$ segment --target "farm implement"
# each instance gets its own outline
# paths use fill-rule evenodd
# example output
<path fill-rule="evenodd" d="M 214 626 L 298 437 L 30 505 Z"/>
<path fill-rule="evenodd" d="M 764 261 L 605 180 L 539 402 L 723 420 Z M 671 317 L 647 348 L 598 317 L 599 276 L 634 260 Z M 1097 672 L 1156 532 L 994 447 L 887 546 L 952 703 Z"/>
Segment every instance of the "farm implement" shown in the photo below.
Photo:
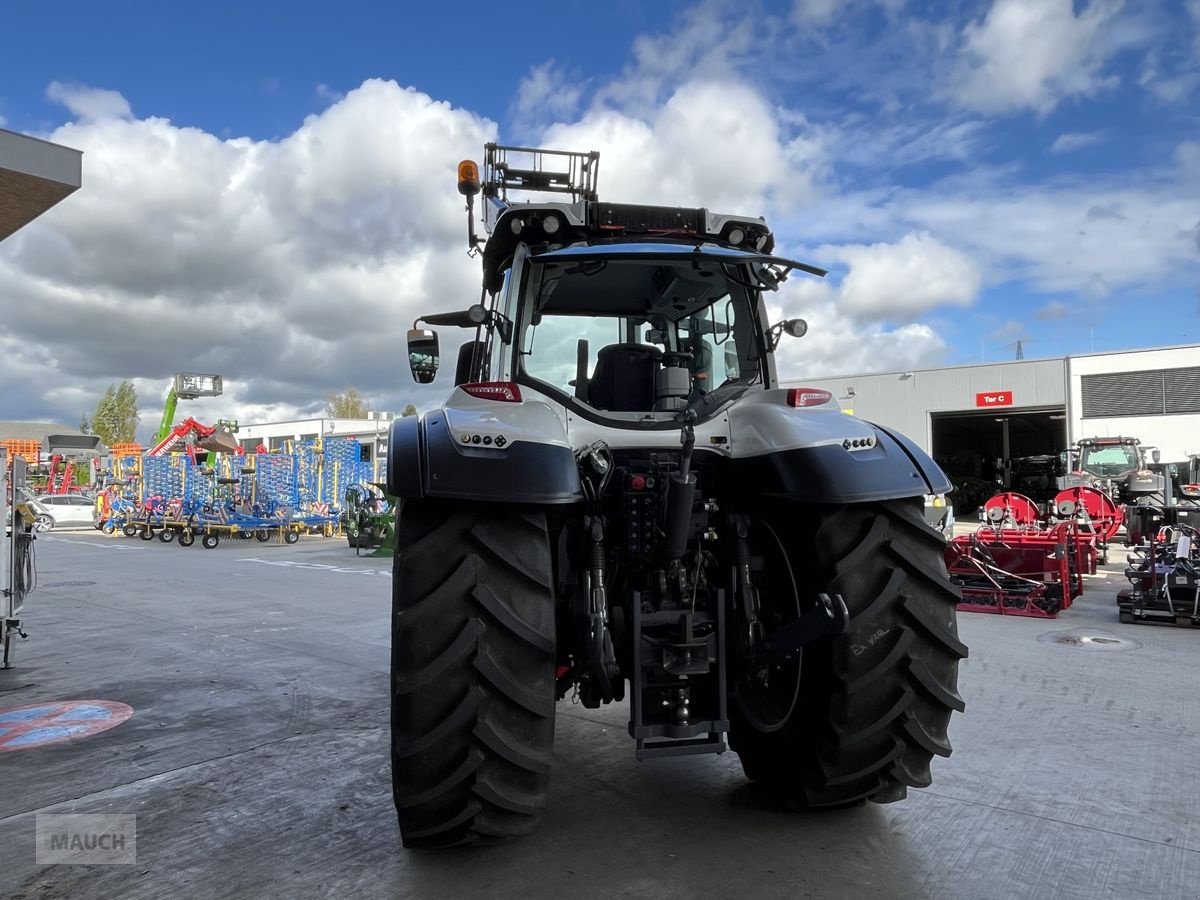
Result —
<path fill-rule="evenodd" d="M 1131 548 L 1125 573 L 1132 586 L 1118 593 L 1119 620 L 1123 623 L 1161 623 L 1200 628 L 1200 530 L 1185 523 L 1145 529 L 1146 541 Z"/>
<path fill-rule="evenodd" d="M 963 589 L 959 610 L 1052 619 L 1084 592 L 1084 574 L 1095 574 L 1097 561 L 1122 522 L 1120 510 L 1101 492 L 1083 486 L 1060 491 L 1051 514 L 1042 514 L 1037 505 L 1025 495 L 1011 493 L 999 494 L 985 503 L 985 524 L 972 534 L 956 537 L 946 546 L 945 555 L 950 578 Z"/>

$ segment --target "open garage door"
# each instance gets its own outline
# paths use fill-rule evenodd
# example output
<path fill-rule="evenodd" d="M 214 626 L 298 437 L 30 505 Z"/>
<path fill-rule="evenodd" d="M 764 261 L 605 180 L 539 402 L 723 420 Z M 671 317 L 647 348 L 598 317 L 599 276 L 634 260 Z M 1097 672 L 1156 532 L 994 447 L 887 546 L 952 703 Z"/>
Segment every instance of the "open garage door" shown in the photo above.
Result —
<path fill-rule="evenodd" d="M 954 505 L 956 516 L 969 515 L 999 489 L 1012 489 L 1028 495 L 1037 502 L 1046 502 L 1055 494 L 1055 478 L 1060 456 L 1067 446 L 1066 414 L 1063 406 L 1038 409 L 958 413 L 931 413 L 933 455 L 955 484 Z"/>

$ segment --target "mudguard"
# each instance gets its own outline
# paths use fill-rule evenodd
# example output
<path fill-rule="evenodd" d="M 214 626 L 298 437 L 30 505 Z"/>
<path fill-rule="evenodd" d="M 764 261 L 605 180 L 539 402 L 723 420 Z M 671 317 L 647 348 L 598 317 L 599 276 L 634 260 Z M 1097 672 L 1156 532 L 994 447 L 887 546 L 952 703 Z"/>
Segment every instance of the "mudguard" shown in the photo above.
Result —
<path fill-rule="evenodd" d="M 758 399 L 730 413 L 735 452 L 730 464 L 741 489 L 813 503 L 843 504 L 916 497 L 950 491 L 951 483 L 937 464 L 908 438 L 896 432 L 841 413 L 834 402 L 814 410 L 791 410 L 774 401 L 773 392 L 763 392 Z"/>
<path fill-rule="evenodd" d="M 556 417 L 543 404 L 473 401 L 457 390 L 450 400 L 459 402 L 419 417 L 413 416 L 393 421 L 390 431 L 387 473 L 389 493 L 405 499 L 442 498 L 490 502 L 557 504 L 575 502 L 583 498 L 575 456 L 565 439 L 554 432 L 562 430 Z"/>

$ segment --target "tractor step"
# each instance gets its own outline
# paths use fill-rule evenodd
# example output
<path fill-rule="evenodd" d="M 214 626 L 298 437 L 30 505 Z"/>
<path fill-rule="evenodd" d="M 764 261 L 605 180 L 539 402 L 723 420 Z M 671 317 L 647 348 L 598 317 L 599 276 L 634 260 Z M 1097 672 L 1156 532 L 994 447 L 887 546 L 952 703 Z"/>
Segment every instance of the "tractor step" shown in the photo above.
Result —
<path fill-rule="evenodd" d="M 711 733 L 705 737 L 674 740 L 659 740 L 651 741 L 639 738 L 636 743 L 636 759 L 643 760 L 656 758 L 715 753 L 724 753 L 727 747 L 722 733 Z"/>

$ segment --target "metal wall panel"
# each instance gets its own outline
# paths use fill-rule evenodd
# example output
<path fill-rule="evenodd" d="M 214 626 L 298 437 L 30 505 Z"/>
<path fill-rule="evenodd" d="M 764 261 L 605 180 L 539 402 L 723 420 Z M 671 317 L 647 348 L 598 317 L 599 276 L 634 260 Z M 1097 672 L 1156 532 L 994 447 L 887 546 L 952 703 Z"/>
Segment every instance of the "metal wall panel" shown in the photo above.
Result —
<path fill-rule="evenodd" d="M 929 453 L 931 447 L 930 412 L 985 412 L 976 403 L 976 394 L 1002 391 L 1011 392 L 1013 400 L 1011 407 L 993 408 L 999 412 L 1029 408 L 1065 407 L 1067 395 L 1065 359 L 1061 359 L 1031 360 L 904 372 L 881 373 L 822 378 L 790 379 L 781 383 L 786 387 L 811 386 L 831 391 L 845 410 L 851 410 L 857 416 L 903 432 Z"/>

